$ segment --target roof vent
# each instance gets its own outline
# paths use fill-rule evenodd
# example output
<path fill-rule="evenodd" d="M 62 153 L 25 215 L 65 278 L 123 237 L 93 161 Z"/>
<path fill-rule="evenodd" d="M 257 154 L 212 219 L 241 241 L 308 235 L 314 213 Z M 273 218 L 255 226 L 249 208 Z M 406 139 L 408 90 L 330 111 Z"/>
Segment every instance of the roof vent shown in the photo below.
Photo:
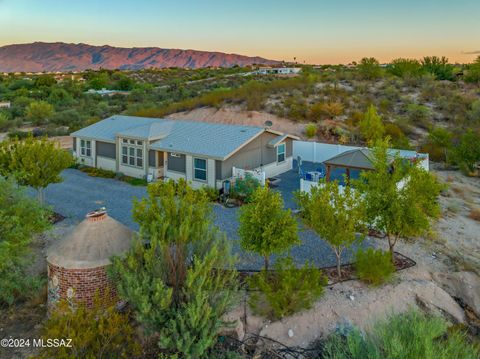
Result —
<path fill-rule="evenodd" d="M 87 213 L 86 216 L 87 219 L 91 221 L 97 221 L 105 219 L 107 212 L 105 207 L 101 207 L 101 208 L 95 210 Z"/>

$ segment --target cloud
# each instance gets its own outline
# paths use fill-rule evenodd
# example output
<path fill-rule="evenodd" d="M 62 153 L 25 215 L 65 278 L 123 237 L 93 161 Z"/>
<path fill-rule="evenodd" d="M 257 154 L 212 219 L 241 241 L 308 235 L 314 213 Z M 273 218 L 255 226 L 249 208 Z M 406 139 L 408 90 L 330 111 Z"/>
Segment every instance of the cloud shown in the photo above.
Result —
<path fill-rule="evenodd" d="M 477 51 L 462 51 L 463 54 L 480 54 L 480 50 L 475 50 Z"/>

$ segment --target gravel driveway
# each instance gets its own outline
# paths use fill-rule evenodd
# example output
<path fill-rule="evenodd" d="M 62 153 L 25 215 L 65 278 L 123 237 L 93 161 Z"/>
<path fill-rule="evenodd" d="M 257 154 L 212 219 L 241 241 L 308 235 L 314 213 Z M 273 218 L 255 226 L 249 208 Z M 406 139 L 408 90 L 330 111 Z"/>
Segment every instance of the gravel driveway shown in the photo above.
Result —
<path fill-rule="evenodd" d="M 131 228 L 137 231 L 138 227 L 131 217 L 132 203 L 133 198 L 143 198 L 146 194 L 146 188 L 142 186 L 133 186 L 123 182 L 111 179 L 91 177 L 80 171 L 72 169 L 68 169 L 63 172 L 64 182 L 49 185 L 46 190 L 46 202 L 51 205 L 55 211 L 67 217 L 67 220 L 77 224 L 82 220 L 87 212 L 102 206 L 106 207 L 110 216 Z M 239 256 L 238 269 L 260 269 L 263 263 L 262 258 L 254 254 L 243 252 L 239 247 L 237 231 L 238 227 L 238 208 L 229 209 L 217 204 L 213 206 L 215 216 L 215 224 L 224 231 L 232 242 L 234 252 Z M 301 229 L 299 235 L 302 243 L 292 248 L 291 252 L 296 262 L 300 264 L 308 260 L 322 267 L 335 265 L 335 255 L 328 245 L 310 230 Z M 344 253 L 346 263 L 351 256 L 351 253 Z"/>

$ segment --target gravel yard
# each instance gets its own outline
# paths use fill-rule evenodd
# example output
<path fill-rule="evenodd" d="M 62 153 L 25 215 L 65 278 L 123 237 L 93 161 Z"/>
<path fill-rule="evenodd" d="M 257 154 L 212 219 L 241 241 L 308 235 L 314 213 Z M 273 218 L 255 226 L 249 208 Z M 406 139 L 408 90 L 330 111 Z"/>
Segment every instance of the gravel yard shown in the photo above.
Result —
<path fill-rule="evenodd" d="M 74 225 L 82 220 L 87 212 L 102 206 L 106 207 L 110 216 L 137 231 L 138 227 L 131 217 L 132 202 L 133 198 L 142 198 L 146 193 L 146 188 L 141 186 L 133 186 L 123 182 L 111 179 L 91 177 L 80 171 L 72 169 L 68 169 L 63 172 L 64 182 L 48 186 L 46 192 L 46 199 L 55 211 L 67 217 L 62 226 L 69 224 Z M 215 224 L 225 233 L 232 242 L 234 252 L 239 256 L 238 269 L 260 269 L 263 263 L 262 258 L 254 254 L 243 252 L 239 247 L 237 231 L 238 227 L 238 208 L 229 209 L 217 204 L 213 206 L 215 218 Z M 291 253 L 299 264 L 308 260 L 322 267 L 335 265 L 335 255 L 326 243 L 318 238 L 313 232 L 307 229 L 302 229 L 299 233 L 302 243 L 292 248 Z M 345 260 L 347 263 L 351 253 L 345 253 Z"/>

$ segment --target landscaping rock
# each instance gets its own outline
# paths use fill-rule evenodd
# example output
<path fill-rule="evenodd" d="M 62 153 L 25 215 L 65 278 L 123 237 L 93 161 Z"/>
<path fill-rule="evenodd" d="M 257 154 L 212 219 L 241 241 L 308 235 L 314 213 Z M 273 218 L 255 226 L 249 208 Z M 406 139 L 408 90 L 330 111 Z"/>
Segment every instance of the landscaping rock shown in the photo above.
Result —
<path fill-rule="evenodd" d="M 476 274 L 472 272 L 456 272 L 454 273 L 434 273 L 433 277 L 435 281 L 445 289 L 451 296 L 459 298 L 466 304 L 480 317 L 480 277 Z"/>

